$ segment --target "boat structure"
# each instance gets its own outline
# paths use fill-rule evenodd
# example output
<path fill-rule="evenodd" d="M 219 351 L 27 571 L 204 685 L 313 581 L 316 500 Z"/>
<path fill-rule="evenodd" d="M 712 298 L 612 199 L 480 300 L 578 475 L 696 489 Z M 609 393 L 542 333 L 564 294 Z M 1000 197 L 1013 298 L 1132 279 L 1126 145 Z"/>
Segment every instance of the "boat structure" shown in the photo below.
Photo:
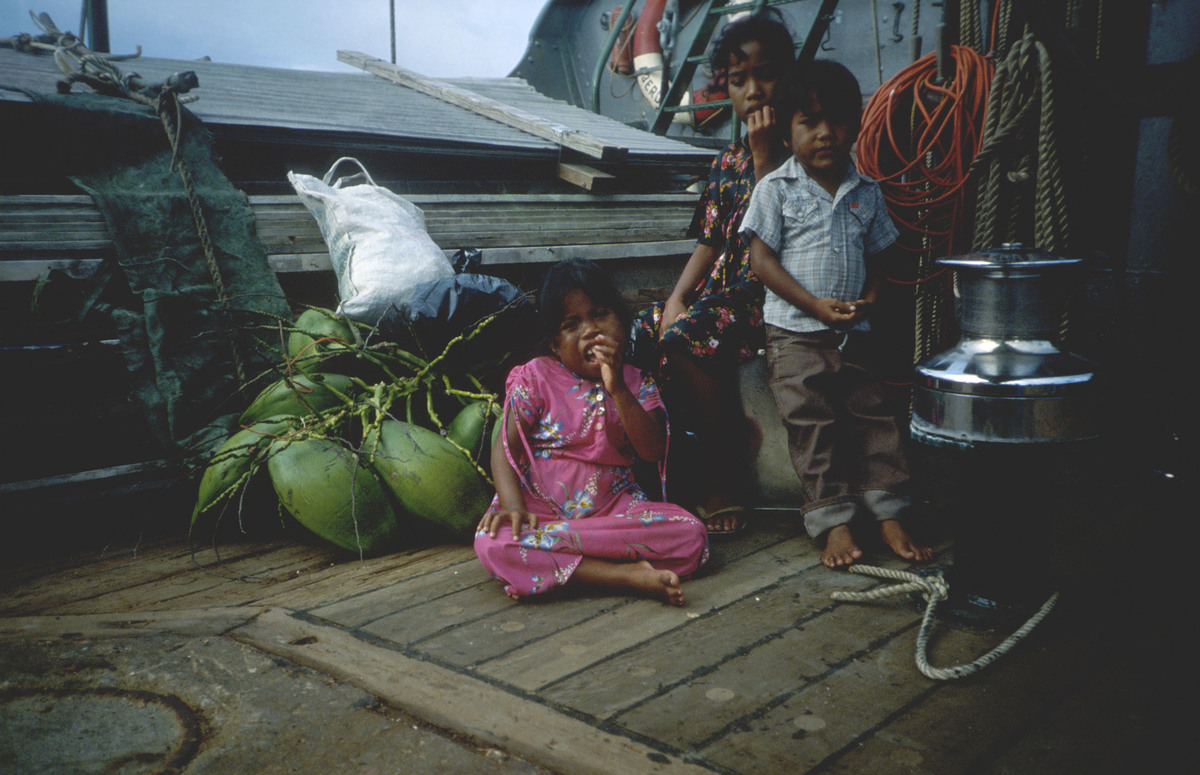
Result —
<path fill-rule="evenodd" d="M 650 773 L 1127 773 L 1178 760 L 1177 743 L 1155 739 L 1185 674 L 1161 657 L 1178 632 L 1175 514 L 1185 514 L 1196 428 L 1186 355 L 1195 269 L 1186 241 L 1200 208 L 1200 163 L 1194 145 L 1200 113 L 1200 1 L 996 0 L 549 0 L 532 27 L 526 50 L 507 78 L 432 78 L 369 53 L 330 47 L 343 72 L 316 72 L 107 52 L 106 2 L 87 1 L 79 33 L 36 11 L 25 30 L 0 30 L 0 500 L 0 772 L 295 772 Z M 792 33 L 798 60 L 837 59 L 856 73 L 865 106 L 855 163 L 880 184 L 903 247 L 875 315 L 882 378 L 907 436 L 916 529 L 935 552 L 930 563 L 907 563 L 874 542 L 850 571 L 826 568 L 799 515 L 800 493 L 759 354 L 738 372 L 748 446 L 713 453 L 752 470 L 756 498 L 747 531 L 709 541 L 709 562 L 685 583 L 686 606 L 584 588 L 517 602 L 479 565 L 470 538 L 492 491 L 488 454 L 507 369 L 538 348 L 532 294 L 550 263 L 577 256 L 604 264 L 633 312 L 669 295 L 695 244 L 695 207 L 714 155 L 742 132 L 706 54 L 726 23 L 756 12 L 776 13 Z M 703 448 L 672 437 L 676 460 Z"/>

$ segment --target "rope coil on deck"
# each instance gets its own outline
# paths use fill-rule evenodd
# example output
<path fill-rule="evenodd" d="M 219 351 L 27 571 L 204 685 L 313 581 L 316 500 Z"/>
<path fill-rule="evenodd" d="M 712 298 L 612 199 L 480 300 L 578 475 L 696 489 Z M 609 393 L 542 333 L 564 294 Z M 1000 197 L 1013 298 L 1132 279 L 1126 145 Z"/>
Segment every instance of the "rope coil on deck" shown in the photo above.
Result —
<path fill-rule="evenodd" d="M 993 649 L 971 662 L 948 667 L 932 667 L 927 660 L 928 641 L 937 605 L 949 596 L 949 587 L 941 573 L 924 577 L 910 572 L 856 564 L 849 566 L 848 572 L 903 582 L 860 592 L 834 591 L 831 595 L 833 600 L 849 602 L 866 602 L 919 591 L 927 602 L 916 644 L 915 662 L 920 672 L 932 680 L 948 680 L 962 678 L 973 674 L 994 662 L 1010 650 L 1031 631 L 1050 613 L 1057 601 L 1059 593 L 1055 591 L 1040 608 L 1011 635 Z"/>

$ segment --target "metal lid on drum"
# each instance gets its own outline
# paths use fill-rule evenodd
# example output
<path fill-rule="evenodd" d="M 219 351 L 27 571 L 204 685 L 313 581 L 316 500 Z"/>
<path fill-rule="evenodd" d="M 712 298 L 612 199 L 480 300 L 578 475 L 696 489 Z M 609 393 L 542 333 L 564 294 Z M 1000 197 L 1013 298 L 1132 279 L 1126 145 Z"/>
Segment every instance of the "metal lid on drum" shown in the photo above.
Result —
<path fill-rule="evenodd" d="M 1023 243 L 1003 243 L 999 248 L 984 250 L 969 254 L 937 259 L 938 263 L 952 268 L 973 270 L 977 269 L 1014 270 L 1051 270 L 1062 267 L 1068 267 L 1081 263 L 1082 259 L 1055 256 L 1038 249 L 1025 247 Z"/>

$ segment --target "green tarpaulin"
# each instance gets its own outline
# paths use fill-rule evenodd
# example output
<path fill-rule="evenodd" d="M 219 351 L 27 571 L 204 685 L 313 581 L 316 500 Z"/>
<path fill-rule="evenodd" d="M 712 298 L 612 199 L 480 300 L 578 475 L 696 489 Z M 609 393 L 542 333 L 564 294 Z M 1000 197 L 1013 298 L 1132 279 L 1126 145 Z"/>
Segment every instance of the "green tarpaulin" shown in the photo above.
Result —
<path fill-rule="evenodd" d="M 246 378 L 256 377 L 277 362 L 277 322 L 291 320 L 289 308 L 257 235 L 247 197 L 230 183 L 214 161 L 211 136 L 194 116 L 183 109 L 177 159 L 189 168 L 214 248 L 213 253 L 224 289 L 224 299 L 217 290 L 162 122 L 154 111 L 128 99 L 80 94 L 59 96 L 33 94 L 46 122 L 61 139 L 62 157 L 54 161 L 97 203 L 116 249 L 116 261 L 104 275 L 110 285 L 120 282 L 119 294 L 109 287 L 99 298 L 119 330 L 136 400 L 144 407 L 148 422 L 169 456 L 201 454 L 227 434 L 244 406 L 261 385 L 260 381 L 242 392 L 235 367 L 235 346 Z"/>

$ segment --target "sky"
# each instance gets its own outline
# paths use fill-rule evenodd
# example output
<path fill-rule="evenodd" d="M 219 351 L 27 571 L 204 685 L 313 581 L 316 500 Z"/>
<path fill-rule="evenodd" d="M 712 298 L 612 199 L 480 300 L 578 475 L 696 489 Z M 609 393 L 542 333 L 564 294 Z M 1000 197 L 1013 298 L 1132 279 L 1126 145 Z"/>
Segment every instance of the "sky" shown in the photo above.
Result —
<path fill-rule="evenodd" d="M 188 60 L 207 56 L 217 62 L 312 70 L 339 71 L 358 70 L 337 61 L 338 49 L 353 50 L 391 61 L 390 0 L 108 0 L 111 50 L 115 54 L 134 53 L 140 44 L 143 56 Z M 431 77 L 499 77 L 508 75 L 523 56 L 533 23 L 548 0 L 393 0 L 396 14 L 396 64 Z M 79 32 L 81 0 L 0 0 L 0 38 L 20 33 L 40 34 L 28 11 L 48 13 L 60 30 Z"/>

